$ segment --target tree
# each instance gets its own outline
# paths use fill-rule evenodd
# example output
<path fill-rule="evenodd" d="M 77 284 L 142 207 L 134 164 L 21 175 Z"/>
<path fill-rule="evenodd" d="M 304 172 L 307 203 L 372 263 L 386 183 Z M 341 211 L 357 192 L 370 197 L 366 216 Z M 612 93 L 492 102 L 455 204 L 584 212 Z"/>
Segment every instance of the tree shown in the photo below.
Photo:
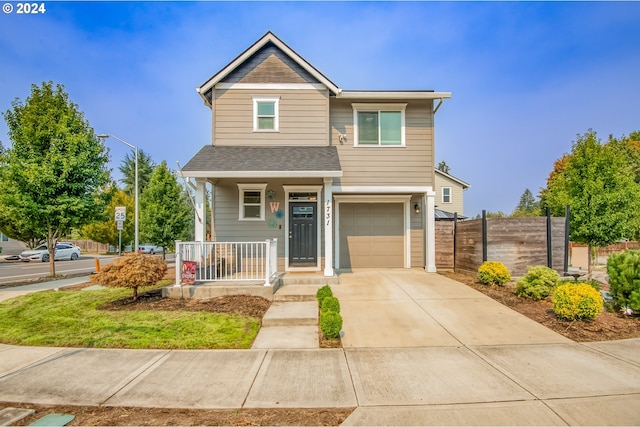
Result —
<path fill-rule="evenodd" d="M 0 208 L 6 221 L 6 217 L 15 219 L 17 231 L 23 237 L 46 239 L 50 257 L 50 275 L 55 275 L 54 253 L 56 240 L 70 232 L 72 228 L 77 228 L 92 221 L 96 213 L 101 211 L 99 191 L 108 181 L 109 173 L 106 167 L 108 159 L 107 151 L 75 104 L 71 102 L 63 86 L 47 82 L 40 86 L 32 85 L 30 96 L 23 102 L 17 99 L 12 102 L 12 108 L 3 114 L 7 123 L 12 146 L 4 152 L 0 161 Z"/>
<path fill-rule="evenodd" d="M 85 238 L 98 242 L 112 245 L 117 247 L 120 239 L 118 228 L 114 218 L 115 206 L 124 206 L 126 209 L 126 219 L 123 224 L 122 237 L 121 243 L 133 241 L 134 235 L 134 200 L 122 190 L 118 189 L 114 184 L 105 194 L 108 201 L 105 205 L 105 208 L 99 221 L 94 222 L 85 226 L 81 230 L 81 235 Z"/>
<path fill-rule="evenodd" d="M 450 168 L 445 161 L 442 161 L 438 164 L 437 169 L 447 174 L 451 173 L 450 172 Z"/>
<path fill-rule="evenodd" d="M 138 188 L 139 194 L 142 194 L 146 188 L 156 165 L 153 161 L 150 156 L 145 153 L 142 149 L 138 149 Z M 133 198 L 135 189 L 135 153 L 128 153 L 121 164 L 118 169 L 123 174 L 123 178 L 119 181 L 124 184 L 124 191 Z"/>
<path fill-rule="evenodd" d="M 156 285 L 158 281 L 162 279 L 166 273 L 167 269 L 167 264 L 165 260 L 161 260 L 156 257 L 135 253 L 133 253 L 117 259 L 95 275 L 90 277 L 90 281 L 95 284 L 107 287 L 118 287 L 131 288 L 133 291 L 133 299 L 135 302 L 138 298 L 138 289 L 141 287 L 148 287 Z"/>
<path fill-rule="evenodd" d="M 187 239 L 190 228 L 192 216 L 188 198 L 178 183 L 175 175 L 167 166 L 166 162 L 162 161 L 154 170 L 147 188 L 141 197 L 141 209 L 140 220 L 141 236 L 150 243 L 163 247 L 163 259 L 168 247 L 174 246 L 175 240 Z"/>
<path fill-rule="evenodd" d="M 640 184 L 635 182 L 632 167 L 619 141 L 612 139 L 604 146 L 592 129 L 583 135 L 579 135 L 564 163 L 554 176 L 548 180 L 548 187 L 543 191 L 545 204 L 555 212 L 563 212 L 566 204 L 571 207 L 570 234 L 572 241 L 588 244 L 590 254 L 592 247 L 606 246 L 624 238 L 630 237 L 638 228 L 638 211 L 640 211 Z"/>
<path fill-rule="evenodd" d="M 523 193 L 517 206 L 512 214 L 513 217 L 518 217 L 539 216 L 540 212 L 538 203 L 530 190 L 527 188 Z"/>

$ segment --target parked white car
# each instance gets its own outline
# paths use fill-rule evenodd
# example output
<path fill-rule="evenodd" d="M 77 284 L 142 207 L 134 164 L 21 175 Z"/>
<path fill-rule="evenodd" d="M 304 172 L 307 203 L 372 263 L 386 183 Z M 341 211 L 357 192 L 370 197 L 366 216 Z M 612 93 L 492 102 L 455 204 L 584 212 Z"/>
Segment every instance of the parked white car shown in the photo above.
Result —
<path fill-rule="evenodd" d="M 34 261 L 48 262 L 50 258 L 46 245 L 41 245 L 34 249 L 23 251 L 19 256 L 20 260 L 25 262 Z M 80 256 L 80 250 L 78 247 L 68 244 L 64 244 L 58 243 L 56 246 L 54 260 L 62 260 L 66 259 L 71 260 L 77 260 Z"/>
<path fill-rule="evenodd" d="M 161 253 L 163 252 L 163 248 L 159 246 L 157 246 L 150 244 L 143 244 L 139 246 L 138 251 L 145 254 L 150 254 Z"/>

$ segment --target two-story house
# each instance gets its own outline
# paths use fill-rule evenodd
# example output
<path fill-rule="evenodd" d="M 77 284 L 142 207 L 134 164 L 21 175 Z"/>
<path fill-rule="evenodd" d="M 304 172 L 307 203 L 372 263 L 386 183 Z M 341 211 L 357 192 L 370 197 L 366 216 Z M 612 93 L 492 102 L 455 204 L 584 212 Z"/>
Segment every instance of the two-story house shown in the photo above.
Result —
<path fill-rule="evenodd" d="M 429 90 L 389 91 L 343 90 L 273 34 L 269 32 L 196 89 L 212 113 L 212 142 L 201 149 L 184 167 L 180 173 L 196 182 L 196 241 L 214 240 L 222 242 L 255 241 L 277 238 L 279 270 L 284 271 L 323 271 L 325 276 L 333 276 L 335 268 L 384 267 L 423 267 L 435 272 L 434 212 L 436 203 L 434 161 L 434 115 L 450 93 Z M 211 219 L 205 216 L 208 193 L 211 198 Z M 211 222 L 211 236 L 206 235 L 207 221 Z"/>
<path fill-rule="evenodd" d="M 455 213 L 459 219 L 464 219 L 464 199 L 463 194 L 470 186 L 468 183 L 450 174 L 435 168 L 436 213 L 436 219 L 441 219 L 450 220 L 454 218 Z"/>

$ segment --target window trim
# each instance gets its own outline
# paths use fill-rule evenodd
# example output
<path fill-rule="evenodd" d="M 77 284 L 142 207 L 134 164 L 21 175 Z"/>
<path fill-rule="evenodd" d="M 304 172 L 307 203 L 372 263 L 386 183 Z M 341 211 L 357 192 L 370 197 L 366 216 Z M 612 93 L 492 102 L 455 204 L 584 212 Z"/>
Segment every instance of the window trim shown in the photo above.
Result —
<path fill-rule="evenodd" d="M 252 96 L 253 110 L 253 132 L 279 132 L 279 105 L 280 97 L 266 96 Z M 260 129 L 258 124 L 259 120 L 258 109 L 258 102 L 274 102 L 274 129 Z"/>
<path fill-rule="evenodd" d="M 266 190 L 267 184 L 237 183 L 239 196 L 238 213 L 238 221 L 265 221 Z M 256 191 L 260 192 L 260 217 L 245 217 L 244 214 L 245 211 L 244 194 L 249 191 Z M 251 206 L 255 206 L 253 203 Z"/>
<path fill-rule="evenodd" d="M 441 189 L 441 195 L 442 203 L 448 204 L 453 203 L 453 197 L 452 187 L 448 186 L 444 187 L 444 185 Z M 449 201 L 445 201 L 445 189 L 449 189 L 448 193 Z"/>
<path fill-rule="evenodd" d="M 353 113 L 354 145 L 354 147 L 406 147 L 406 123 L 405 125 L 407 103 L 352 103 Z M 378 144 L 359 144 L 358 113 L 361 112 L 377 112 L 379 118 L 381 112 L 401 112 L 401 143 L 397 145 L 382 145 L 380 141 L 380 130 L 378 133 Z"/>

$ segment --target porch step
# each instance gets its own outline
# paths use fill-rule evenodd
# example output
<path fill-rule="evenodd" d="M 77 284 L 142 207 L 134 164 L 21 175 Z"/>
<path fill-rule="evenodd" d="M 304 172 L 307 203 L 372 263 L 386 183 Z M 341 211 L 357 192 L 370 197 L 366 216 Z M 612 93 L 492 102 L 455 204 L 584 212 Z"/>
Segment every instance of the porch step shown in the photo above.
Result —
<path fill-rule="evenodd" d="M 339 284 L 339 280 L 337 275 L 330 277 L 326 277 L 321 273 L 292 273 L 290 272 L 285 274 L 282 278 L 283 284 L 284 286 L 291 285 L 335 285 Z"/>
<path fill-rule="evenodd" d="M 317 326 L 318 322 L 318 306 L 316 301 L 299 301 L 295 302 L 274 301 L 263 317 L 262 322 L 262 328 L 286 326 Z"/>

